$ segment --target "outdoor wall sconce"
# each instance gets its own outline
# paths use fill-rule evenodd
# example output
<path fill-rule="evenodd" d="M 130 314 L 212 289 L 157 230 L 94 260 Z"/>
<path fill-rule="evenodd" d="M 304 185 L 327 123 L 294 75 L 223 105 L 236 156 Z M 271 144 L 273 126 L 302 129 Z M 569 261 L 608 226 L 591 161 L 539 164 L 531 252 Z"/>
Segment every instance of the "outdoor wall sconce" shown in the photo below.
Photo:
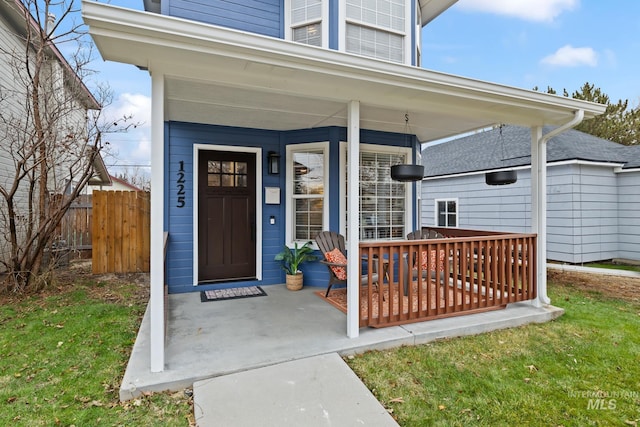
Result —
<path fill-rule="evenodd" d="M 280 156 L 277 152 L 273 151 L 269 151 L 267 156 L 268 162 L 268 173 L 274 175 L 280 174 L 279 173 L 279 166 Z"/>

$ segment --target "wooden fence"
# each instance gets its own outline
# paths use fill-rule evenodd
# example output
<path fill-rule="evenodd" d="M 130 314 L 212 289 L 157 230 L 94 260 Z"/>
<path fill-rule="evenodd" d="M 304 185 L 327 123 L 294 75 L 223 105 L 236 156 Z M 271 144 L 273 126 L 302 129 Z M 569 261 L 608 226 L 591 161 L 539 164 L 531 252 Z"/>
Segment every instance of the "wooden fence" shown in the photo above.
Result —
<path fill-rule="evenodd" d="M 79 253 L 83 251 L 91 250 L 92 246 L 92 199 L 91 195 L 80 195 L 73 201 L 58 228 L 57 233 L 62 244 L 70 250 Z"/>
<path fill-rule="evenodd" d="M 150 260 L 150 196 L 148 192 L 124 191 L 93 191 L 92 246 L 92 267 L 94 274 L 148 272 Z"/>

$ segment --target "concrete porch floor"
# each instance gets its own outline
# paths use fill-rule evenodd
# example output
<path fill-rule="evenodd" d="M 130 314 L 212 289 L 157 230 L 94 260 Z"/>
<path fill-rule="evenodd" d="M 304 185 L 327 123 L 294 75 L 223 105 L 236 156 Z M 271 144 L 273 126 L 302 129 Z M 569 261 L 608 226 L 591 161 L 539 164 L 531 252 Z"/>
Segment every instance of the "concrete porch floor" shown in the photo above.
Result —
<path fill-rule="evenodd" d="M 168 321 L 164 372 L 150 373 L 149 348 L 149 311 L 144 315 L 120 389 L 120 400 L 131 399 L 145 392 L 183 389 L 200 380 L 334 352 L 344 356 L 370 350 L 420 344 L 442 338 L 477 334 L 489 331 L 549 321 L 562 315 L 563 310 L 552 306 L 537 308 L 529 303 L 513 304 L 502 310 L 379 329 L 361 328 L 359 337 L 351 339 L 346 336 L 346 315 L 314 294 L 319 288 L 307 287 L 297 292 L 288 291 L 284 285 L 263 286 L 268 296 L 201 303 L 199 293 L 176 294 L 168 296 Z"/>

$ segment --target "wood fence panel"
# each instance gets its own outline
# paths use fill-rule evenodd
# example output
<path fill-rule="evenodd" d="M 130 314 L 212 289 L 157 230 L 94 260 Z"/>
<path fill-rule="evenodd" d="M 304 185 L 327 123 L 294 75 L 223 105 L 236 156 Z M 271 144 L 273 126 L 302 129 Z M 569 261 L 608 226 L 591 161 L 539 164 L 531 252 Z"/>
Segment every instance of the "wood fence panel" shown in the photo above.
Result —
<path fill-rule="evenodd" d="M 107 254 L 106 241 L 105 239 L 107 234 L 106 225 L 107 214 L 106 210 L 107 198 L 106 192 L 100 191 L 94 191 L 92 195 L 93 225 L 92 228 L 92 269 L 94 273 L 107 272 L 106 260 Z"/>
<path fill-rule="evenodd" d="M 77 197 L 72 203 L 57 229 L 58 240 L 71 250 L 75 251 L 79 251 L 91 249 L 92 241 L 92 207 L 90 195 L 82 195 Z M 62 201 L 56 201 L 53 202 L 61 203 Z"/>
<path fill-rule="evenodd" d="M 92 261 L 94 274 L 145 272 L 149 272 L 150 235 L 150 203 L 149 193 L 132 191 L 94 191 L 93 196 L 93 240 Z"/>

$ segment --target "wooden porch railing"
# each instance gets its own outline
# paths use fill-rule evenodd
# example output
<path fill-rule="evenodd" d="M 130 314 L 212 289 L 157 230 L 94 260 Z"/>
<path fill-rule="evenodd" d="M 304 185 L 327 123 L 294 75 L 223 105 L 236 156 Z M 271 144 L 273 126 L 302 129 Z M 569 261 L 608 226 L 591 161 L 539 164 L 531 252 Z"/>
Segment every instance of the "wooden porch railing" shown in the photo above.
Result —
<path fill-rule="evenodd" d="M 363 274 L 369 274 L 369 283 L 362 288 L 361 295 L 360 326 L 383 327 L 503 308 L 509 303 L 534 299 L 536 295 L 536 235 L 486 232 L 455 229 L 456 237 L 447 237 L 439 239 L 392 241 L 360 243 L 360 254 L 363 261 Z M 377 284 L 371 280 L 374 272 L 378 272 L 381 282 Z"/>

